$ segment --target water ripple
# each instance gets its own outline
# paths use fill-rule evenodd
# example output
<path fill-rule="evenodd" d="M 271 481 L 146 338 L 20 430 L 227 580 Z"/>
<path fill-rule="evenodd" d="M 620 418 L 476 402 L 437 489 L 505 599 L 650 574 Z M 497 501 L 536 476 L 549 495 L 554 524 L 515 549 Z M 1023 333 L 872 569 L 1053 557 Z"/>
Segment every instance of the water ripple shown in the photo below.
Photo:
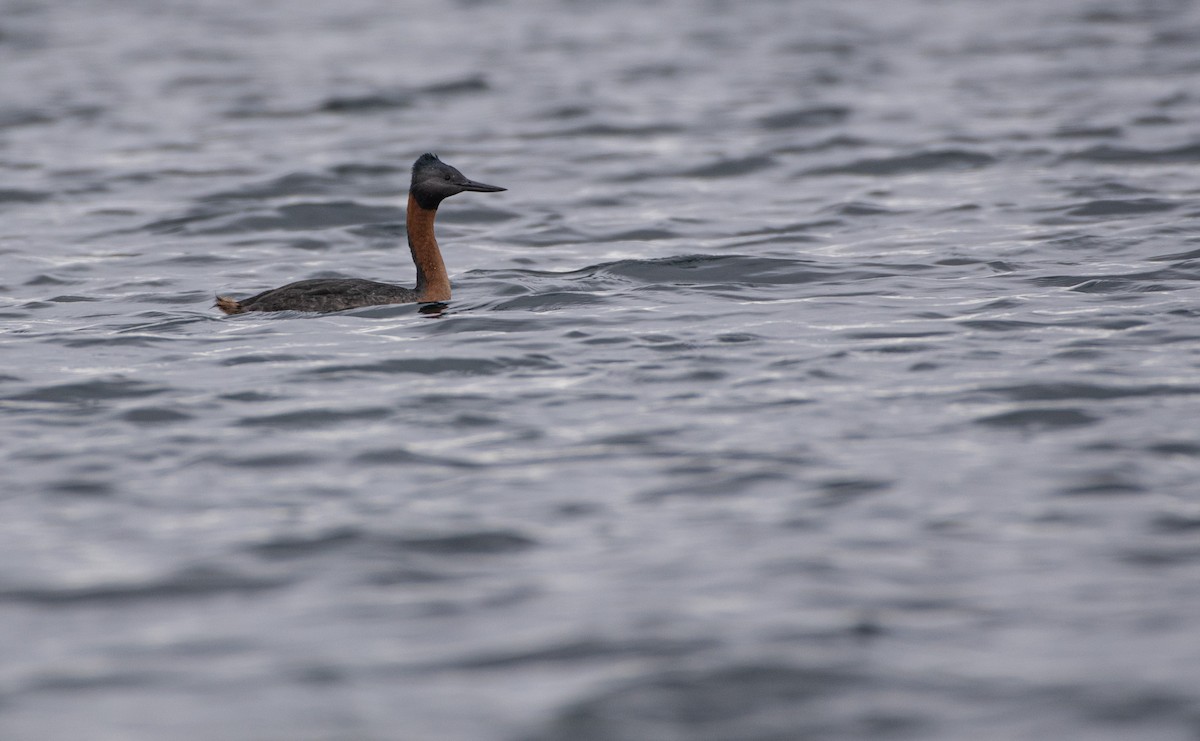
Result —
<path fill-rule="evenodd" d="M 45 588 L 0 588 L 0 602 L 8 602 L 67 607 L 82 603 L 122 603 L 132 601 L 146 601 L 155 602 L 162 599 L 189 599 L 234 594 L 261 592 L 287 586 L 289 579 L 253 577 L 221 569 L 206 567 L 195 567 L 158 579 L 125 584 L 108 584 L 89 586 Z"/>

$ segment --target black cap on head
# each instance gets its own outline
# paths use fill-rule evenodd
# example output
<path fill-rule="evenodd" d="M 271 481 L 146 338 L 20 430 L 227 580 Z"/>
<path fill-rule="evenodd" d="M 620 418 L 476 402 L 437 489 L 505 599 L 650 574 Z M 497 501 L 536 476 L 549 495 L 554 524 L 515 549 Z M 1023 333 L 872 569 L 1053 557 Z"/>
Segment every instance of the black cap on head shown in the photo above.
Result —
<path fill-rule="evenodd" d="M 423 168 L 435 164 L 433 163 L 441 164 L 441 160 L 433 153 L 426 153 L 418 157 L 413 166 L 413 174 L 415 175 L 417 171 Z"/>

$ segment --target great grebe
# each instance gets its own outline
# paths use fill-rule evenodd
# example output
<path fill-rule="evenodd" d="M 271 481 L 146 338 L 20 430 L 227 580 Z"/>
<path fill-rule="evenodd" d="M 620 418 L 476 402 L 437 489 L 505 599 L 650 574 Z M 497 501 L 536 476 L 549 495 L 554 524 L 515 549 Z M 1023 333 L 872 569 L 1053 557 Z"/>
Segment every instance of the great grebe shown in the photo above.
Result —
<path fill-rule="evenodd" d="M 298 281 L 240 300 L 218 295 L 215 306 L 228 315 L 254 311 L 278 311 L 329 312 L 373 305 L 420 302 L 443 302 L 451 299 L 451 286 L 434 231 L 434 222 L 438 207 L 445 198 L 464 191 L 497 192 L 507 189 L 470 180 L 457 169 L 441 161 L 434 154 L 426 153 L 414 162 L 406 216 L 408 241 L 416 271 L 416 286 L 412 288 L 362 279 L 314 279 Z"/>

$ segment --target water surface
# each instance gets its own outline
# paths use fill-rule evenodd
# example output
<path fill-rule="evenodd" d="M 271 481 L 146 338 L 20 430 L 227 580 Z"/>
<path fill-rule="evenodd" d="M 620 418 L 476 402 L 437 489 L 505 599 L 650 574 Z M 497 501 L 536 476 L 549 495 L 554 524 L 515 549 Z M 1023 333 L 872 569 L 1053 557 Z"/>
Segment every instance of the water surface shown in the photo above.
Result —
<path fill-rule="evenodd" d="M 0 399 L 6 432 L 0 451 L 0 733 L 4 738 L 113 740 L 502 739 L 507 741 L 1084 738 L 1195 739 L 1200 732 L 1200 442 L 1199 65 L 1200 6 L 1190 2 L 658 2 L 589 4 L 563 1 L 256 3 L 113 0 L 76 6 L 1 0 L 0 5 L 0 317 Z M 402 213 L 411 162 L 426 150 L 508 193 L 461 195 L 445 203 L 438 221 L 456 296 L 440 313 L 393 305 L 329 315 L 218 315 L 213 294 L 245 296 L 292 280 L 333 275 L 411 282 Z"/>

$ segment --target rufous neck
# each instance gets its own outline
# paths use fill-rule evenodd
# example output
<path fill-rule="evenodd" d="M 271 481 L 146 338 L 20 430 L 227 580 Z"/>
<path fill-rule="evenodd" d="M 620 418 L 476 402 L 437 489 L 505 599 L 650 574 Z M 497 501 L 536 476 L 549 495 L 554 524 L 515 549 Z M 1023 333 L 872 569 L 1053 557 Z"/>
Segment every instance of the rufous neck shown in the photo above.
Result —
<path fill-rule="evenodd" d="M 410 193 L 407 208 L 406 224 L 409 244 L 416 270 L 416 283 L 417 301 L 422 302 L 435 302 L 448 301 L 451 296 L 451 287 L 443 259 L 435 237 L 434 224 L 437 210 L 422 208 Z"/>

